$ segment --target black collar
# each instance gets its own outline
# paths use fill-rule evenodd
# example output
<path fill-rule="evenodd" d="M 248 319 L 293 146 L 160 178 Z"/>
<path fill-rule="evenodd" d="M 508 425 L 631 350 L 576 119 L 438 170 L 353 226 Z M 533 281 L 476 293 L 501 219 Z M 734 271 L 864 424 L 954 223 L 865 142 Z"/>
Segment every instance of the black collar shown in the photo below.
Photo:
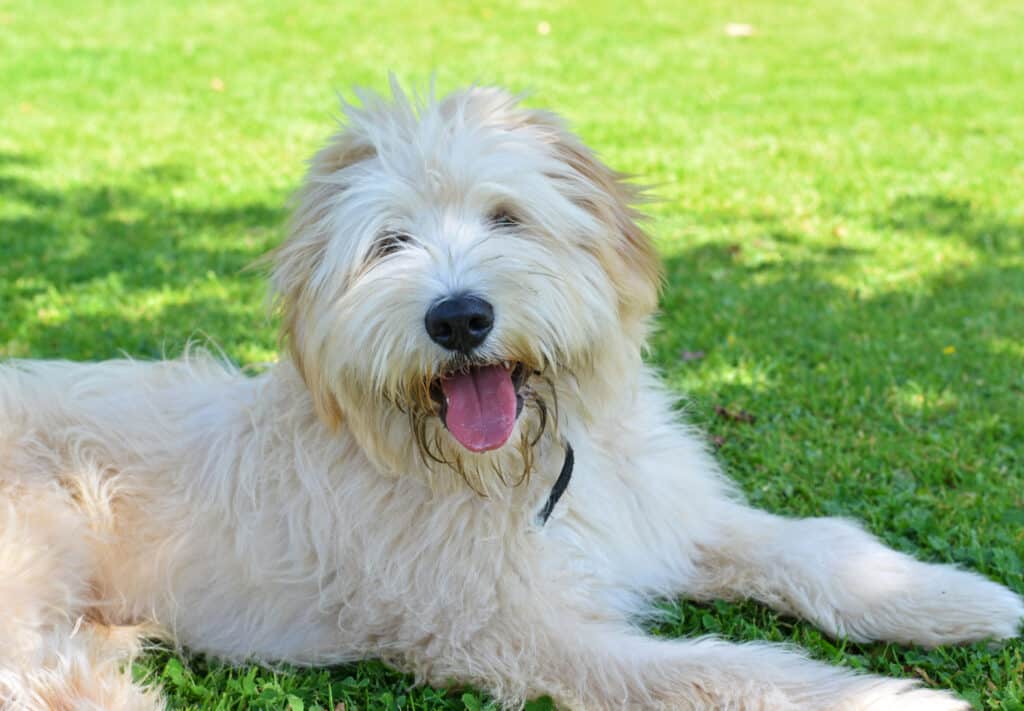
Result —
<path fill-rule="evenodd" d="M 565 458 L 559 475 L 554 484 L 547 500 L 544 506 L 538 514 L 538 519 L 541 526 L 545 525 L 555 506 L 567 488 L 572 475 L 574 464 L 574 453 L 570 444 L 565 441 Z"/>

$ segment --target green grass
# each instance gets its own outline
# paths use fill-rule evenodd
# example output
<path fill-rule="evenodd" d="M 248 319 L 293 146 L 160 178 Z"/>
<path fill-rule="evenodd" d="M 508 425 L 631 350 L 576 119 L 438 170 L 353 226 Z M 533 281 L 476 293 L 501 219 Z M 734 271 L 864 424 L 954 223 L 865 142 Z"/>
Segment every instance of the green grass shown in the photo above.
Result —
<path fill-rule="evenodd" d="M 1006 2 L 742 2 L 555 4 L 388 3 L 374 9 L 330 1 L 294 8 L 271 2 L 191 3 L 0 2 L 0 356 L 90 359 L 179 353 L 188 337 L 210 335 L 241 364 L 273 358 L 275 331 L 263 307 L 264 283 L 242 268 L 282 238 L 283 208 L 308 156 L 332 127 L 336 92 L 357 83 L 383 88 L 386 69 L 422 86 L 434 70 L 441 90 L 480 80 L 534 91 L 531 101 L 561 110 L 610 163 L 656 184 L 651 227 L 667 264 L 668 284 L 650 358 L 688 399 L 689 416 L 717 439 L 720 456 L 755 505 L 790 515 L 838 514 L 858 518 L 890 544 L 929 560 L 961 563 L 1024 592 L 1024 57 L 1024 4 Z M 811 627 L 752 604 L 665 603 L 667 615 L 653 630 L 669 636 L 715 633 L 734 640 L 765 639 L 797 643 L 823 660 L 957 689 L 981 708 L 1024 709 L 1024 642 L 935 650 L 831 642 Z M 334 708 L 476 709 L 491 703 L 472 691 L 413 688 L 410 679 L 373 662 L 328 670 L 230 670 L 210 661 L 153 653 L 135 671 L 162 681 L 175 708 Z M 722 31 L 727 22 L 751 22 L 755 36 L 735 39 Z M 753 424 L 721 417 L 715 406 L 753 413 Z"/>

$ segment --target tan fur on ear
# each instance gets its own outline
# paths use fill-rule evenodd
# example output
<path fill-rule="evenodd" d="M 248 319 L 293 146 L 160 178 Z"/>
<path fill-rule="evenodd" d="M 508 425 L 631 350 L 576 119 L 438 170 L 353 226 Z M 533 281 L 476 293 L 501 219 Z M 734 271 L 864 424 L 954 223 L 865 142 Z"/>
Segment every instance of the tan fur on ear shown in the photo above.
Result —
<path fill-rule="evenodd" d="M 577 197 L 576 202 L 603 223 L 611 227 L 617 239 L 610 249 L 604 244 L 597 244 L 597 256 L 618 291 L 622 316 L 627 320 L 643 319 L 656 308 L 662 280 L 661 261 L 650 238 L 638 224 L 645 218 L 634 206 L 643 202 L 642 188 L 628 181 L 628 176 L 613 170 L 606 165 L 568 129 L 559 117 L 544 111 L 530 111 L 528 122 L 546 132 L 556 153 L 591 189 L 594 198 Z"/>
<path fill-rule="evenodd" d="M 577 141 L 556 144 L 565 159 L 580 173 L 612 199 L 608 201 L 597 201 L 583 205 L 603 222 L 613 225 L 621 239 L 615 246 L 613 261 L 606 261 L 603 265 L 619 291 L 621 305 L 628 316 L 641 317 L 648 315 L 656 308 L 662 279 L 661 261 L 649 236 L 638 225 L 643 216 L 633 207 L 640 199 L 640 188 L 626 182 L 626 176 L 608 168 L 587 148 Z"/>
<path fill-rule="evenodd" d="M 332 138 L 328 145 L 313 157 L 303 185 L 294 198 L 295 208 L 290 222 L 288 239 L 269 256 L 272 263 L 272 283 L 279 302 L 282 320 L 279 342 L 286 348 L 312 396 L 318 414 L 328 425 L 335 428 L 341 423 L 342 415 L 341 409 L 322 372 L 316 365 L 319 360 L 319 348 L 306 329 L 306 323 L 317 303 L 318 294 L 309 281 L 326 250 L 328 238 L 326 231 L 328 212 L 335 196 L 344 189 L 342 185 L 326 179 L 342 169 L 372 157 L 375 153 L 373 147 L 344 130 Z"/>
<path fill-rule="evenodd" d="M 521 127 L 531 127 L 541 132 L 561 161 L 566 164 L 587 187 L 583 194 L 573 197 L 579 205 L 609 227 L 616 240 L 611 246 L 599 242 L 592 246 L 617 292 L 623 319 L 627 321 L 643 320 L 655 309 L 662 281 L 662 265 L 653 244 L 639 223 L 644 217 L 634 206 L 643 202 L 643 192 L 640 186 L 628 181 L 630 176 L 610 169 L 572 132 L 558 116 L 545 111 L 515 110 L 516 97 L 499 89 L 476 88 L 470 90 L 476 110 L 506 124 L 511 131 Z"/>
<path fill-rule="evenodd" d="M 634 206 L 644 201 L 642 188 L 628 181 L 629 176 L 609 168 L 572 132 L 561 118 L 547 111 L 520 108 L 520 97 L 496 87 L 472 87 L 461 94 L 448 97 L 441 105 L 442 114 L 451 117 L 457 109 L 473 113 L 475 120 L 500 125 L 510 130 L 533 129 L 552 146 L 559 159 L 571 169 L 587 188 L 574 198 L 580 206 L 609 228 L 616 241 L 611 244 L 596 242 L 586 246 L 593 250 L 617 290 L 622 318 L 627 322 L 642 320 L 656 308 L 662 281 L 662 264 L 651 239 L 638 224 L 645 218 Z"/>

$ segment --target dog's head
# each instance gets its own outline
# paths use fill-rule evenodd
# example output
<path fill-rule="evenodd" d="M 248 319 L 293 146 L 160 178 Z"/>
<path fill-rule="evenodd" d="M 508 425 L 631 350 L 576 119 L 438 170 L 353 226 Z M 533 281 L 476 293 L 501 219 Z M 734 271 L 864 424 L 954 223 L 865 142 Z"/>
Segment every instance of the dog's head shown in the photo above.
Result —
<path fill-rule="evenodd" d="M 515 454 L 526 472 L 531 449 L 546 428 L 558 428 L 557 401 L 561 398 L 585 416 L 609 404 L 636 371 L 647 319 L 655 307 L 659 282 L 659 261 L 632 208 L 637 191 L 606 166 L 552 114 L 520 107 L 516 98 L 498 89 L 472 88 L 439 100 L 412 100 L 394 85 L 392 99 L 364 93 L 360 107 L 345 106 L 346 125 L 313 159 L 304 187 L 299 191 L 290 237 L 274 256 L 273 282 L 283 310 L 283 336 L 321 417 L 334 427 L 344 421 L 377 464 L 398 471 L 410 466 L 410 452 L 427 462 L 442 462 L 459 471 L 508 470 L 496 457 Z"/>

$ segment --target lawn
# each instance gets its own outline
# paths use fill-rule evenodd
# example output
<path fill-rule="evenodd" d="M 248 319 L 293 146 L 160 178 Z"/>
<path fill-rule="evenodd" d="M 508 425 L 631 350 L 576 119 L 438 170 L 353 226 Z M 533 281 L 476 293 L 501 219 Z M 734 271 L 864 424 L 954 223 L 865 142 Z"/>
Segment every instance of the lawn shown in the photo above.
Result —
<path fill-rule="evenodd" d="M 275 325 L 265 308 L 263 277 L 243 268 L 282 239 L 286 201 L 301 177 L 303 161 L 332 129 L 337 94 L 357 83 L 382 88 L 389 69 L 420 87 L 434 74 L 441 91 L 478 80 L 531 91 L 531 102 L 560 110 L 609 163 L 654 185 L 650 227 L 668 268 L 659 327 L 648 355 L 685 399 L 686 416 L 708 431 L 730 473 L 755 505 L 793 516 L 830 514 L 856 517 L 891 545 L 928 560 L 960 563 L 1024 592 L 1024 53 L 1024 3 L 974 1 L 599 3 L 347 3 L 331 2 L 121 3 L 0 1 L 0 357 L 98 359 L 127 354 L 148 359 L 180 352 L 187 339 L 211 337 L 239 364 L 275 358 Z M 797 643 L 822 660 L 956 689 L 981 708 L 1024 709 L 1024 642 L 934 650 L 830 641 L 809 626 L 750 603 L 702 605 L 667 600 L 654 632 L 668 636 L 706 634 Z M 328 708 L 478 709 L 492 702 L 473 691 L 415 688 L 410 679 L 373 662 L 324 670 L 229 669 L 207 660 L 153 652 L 135 670 L 163 683 L 176 709 Z M 728 23 L 748 23 L 750 36 L 725 31 Z"/>

